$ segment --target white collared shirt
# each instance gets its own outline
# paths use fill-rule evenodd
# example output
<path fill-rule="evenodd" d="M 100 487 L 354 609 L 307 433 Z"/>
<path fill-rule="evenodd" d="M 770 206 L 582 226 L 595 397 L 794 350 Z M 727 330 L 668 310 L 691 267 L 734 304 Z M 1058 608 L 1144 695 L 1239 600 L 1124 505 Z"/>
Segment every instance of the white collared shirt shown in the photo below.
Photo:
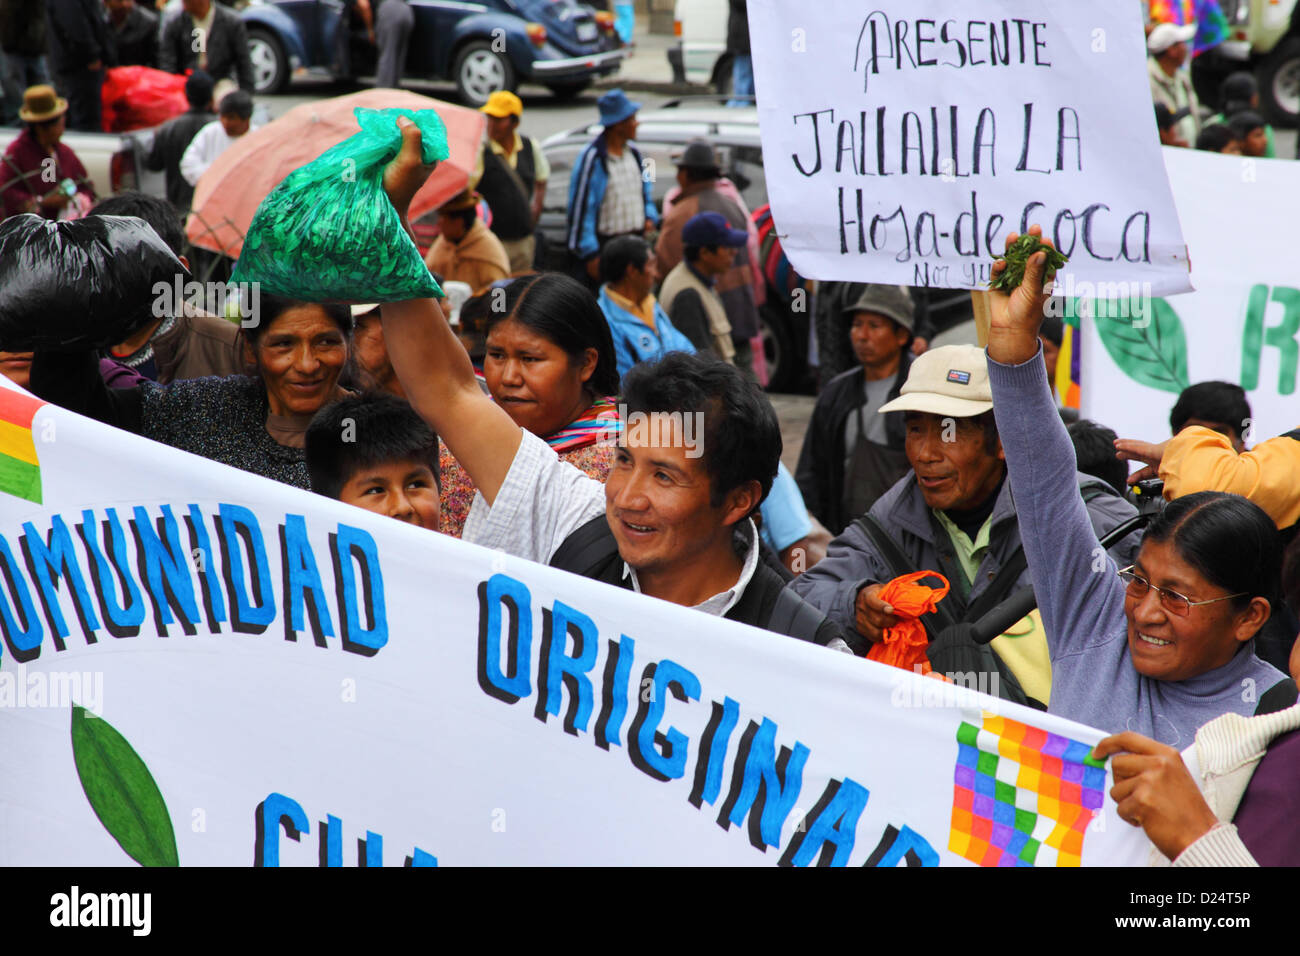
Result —
<path fill-rule="evenodd" d="M 760 551 L 757 530 L 751 518 L 746 520 L 746 527 L 741 533 L 745 535 L 748 545 L 740 576 L 732 587 L 709 598 L 691 608 L 715 616 L 723 616 L 737 604 L 752 577 L 757 566 Z M 635 570 L 624 562 L 623 578 L 630 576 L 633 588 L 637 593 L 643 593 Z"/>

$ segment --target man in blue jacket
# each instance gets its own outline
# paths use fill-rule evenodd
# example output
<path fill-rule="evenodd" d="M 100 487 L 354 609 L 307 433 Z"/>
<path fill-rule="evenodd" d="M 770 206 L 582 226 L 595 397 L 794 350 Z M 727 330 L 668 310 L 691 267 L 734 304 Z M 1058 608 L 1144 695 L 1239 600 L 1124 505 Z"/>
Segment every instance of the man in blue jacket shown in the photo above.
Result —
<path fill-rule="evenodd" d="M 567 248 L 581 262 L 594 290 L 599 279 L 600 250 L 612 239 L 625 235 L 646 235 L 659 223 L 659 216 L 652 199 L 651 181 L 645 176 L 642 156 L 633 143 L 637 129 L 636 115 L 640 104 L 630 101 L 619 88 L 603 94 L 598 101 L 603 131 L 580 154 L 572 172 L 568 200 Z"/>
<path fill-rule="evenodd" d="M 642 237 L 627 236 L 618 238 L 607 244 L 600 257 L 602 275 L 605 281 L 598 292 L 598 302 L 608 322 L 613 339 L 620 379 L 638 362 L 656 361 L 671 351 L 696 352 L 696 347 L 687 336 L 675 328 L 652 292 L 659 277 L 654 252 Z"/>

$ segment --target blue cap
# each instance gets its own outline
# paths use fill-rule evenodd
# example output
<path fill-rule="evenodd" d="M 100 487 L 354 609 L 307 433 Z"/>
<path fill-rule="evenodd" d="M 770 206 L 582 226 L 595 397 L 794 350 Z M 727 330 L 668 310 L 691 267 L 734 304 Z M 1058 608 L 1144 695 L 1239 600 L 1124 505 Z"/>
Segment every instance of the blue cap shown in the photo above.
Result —
<path fill-rule="evenodd" d="M 681 235 L 683 244 L 688 246 L 711 247 L 742 247 L 748 243 L 748 231 L 731 228 L 726 217 L 717 212 L 709 211 L 697 214 L 687 221 L 683 227 Z"/>
<path fill-rule="evenodd" d="M 632 116 L 641 108 L 641 104 L 629 100 L 621 89 L 613 89 L 602 95 L 598 100 L 601 123 L 606 127 L 612 126 Z"/>

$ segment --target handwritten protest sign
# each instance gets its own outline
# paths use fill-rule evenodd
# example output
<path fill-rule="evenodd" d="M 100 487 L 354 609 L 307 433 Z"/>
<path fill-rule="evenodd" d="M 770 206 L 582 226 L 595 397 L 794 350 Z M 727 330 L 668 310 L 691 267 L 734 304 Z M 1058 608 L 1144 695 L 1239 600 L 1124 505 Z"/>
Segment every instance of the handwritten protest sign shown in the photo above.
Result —
<path fill-rule="evenodd" d="M 1100 299 L 1087 305 L 1066 299 L 1062 307 L 1075 309 L 1085 336 L 1082 366 L 1082 414 L 1118 430 L 1123 436 L 1159 441 L 1169 435 L 1169 414 L 1182 389 L 1197 382 L 1216 380 L 1242 385 L 1252 408 L 1251 421 L 1236 423 L 1249 444 L 1289 431 L 1298 425 L 1297 380 L 1300 373 L 1300 286 L 1293 252 L 1286 243 L 1267 240 L 1279 234 L 1279 224 L 1300 220 L 1300 165 L 1292 161 L 1248 158 L 1166 147 L 1164 158 L 1190 249 L 1198 292 L 1151 300 L 1099 290 Z"/>
<path fill-rule="evenodd" d="M 1106 770 L 1088 756 L 1102 732 L 985 696 L 966 679 L 957 687 L 512 558 L 169 449 L 0 387 L 0 419 L 26 430 L 30 472 L 0 489 L 0 865 L 456 865 L 460 864 L 1037 865 L 1145 863 L 1146 837 L 1116 817 Z"/>
<path fill-rule="evenodd" d="M 990 256 L 1003 251 L 1005 235 L 1037 223 L 1071 259 L 1066 271 L 1079 282 L 1122 281 L 1147 284 L 1154 295 L 1190 290 L 1185 249 L 1159 152 L 1138 4 L 1127 0 L 961 0 L 878 0 L 866 5 L 845 0 L 750 0 L 749 19 L 769 197 L 785 250 L 796 268 L 807 277 L 957 288 L 976 288 L 988 283 Z"/>

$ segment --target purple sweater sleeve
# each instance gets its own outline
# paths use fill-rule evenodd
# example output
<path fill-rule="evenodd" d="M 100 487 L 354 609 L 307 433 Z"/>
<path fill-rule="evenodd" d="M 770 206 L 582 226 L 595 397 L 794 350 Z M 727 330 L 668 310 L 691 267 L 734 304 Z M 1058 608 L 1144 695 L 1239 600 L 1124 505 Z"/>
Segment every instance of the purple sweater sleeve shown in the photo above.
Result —
<path fill-rule="evenodd" d="M 1292 731 L 1273 740 L 1251 778 L 1234 818 L 1240 838 L 1261 866 L 1293 866 L 1300 862 L 1300 797 L 1295 782 L 1300 776 L 1300 731 Z"/>
<path fill-rule="evenodd" d="M 142 376 L 133 369 L 109 358 L 99 359 L 99 369 L 101 377 L 106 385 L 111 388 L 132 388 L 140 385 L 150 380 Z"/>
<path fill-rule="evenodd" d="M 1122 623 L 1125 587 L 1115 573 L 1116 565 L 1100 545 L 1077 485 L 1075 450 L 1051 397 L 1041 351 L 1025 364 L 1010 366 L 988 359 L 996 423 L 1005 455 L 1022 540 L 1053 660 L 1114 639 L 1118 625 Z"/>

